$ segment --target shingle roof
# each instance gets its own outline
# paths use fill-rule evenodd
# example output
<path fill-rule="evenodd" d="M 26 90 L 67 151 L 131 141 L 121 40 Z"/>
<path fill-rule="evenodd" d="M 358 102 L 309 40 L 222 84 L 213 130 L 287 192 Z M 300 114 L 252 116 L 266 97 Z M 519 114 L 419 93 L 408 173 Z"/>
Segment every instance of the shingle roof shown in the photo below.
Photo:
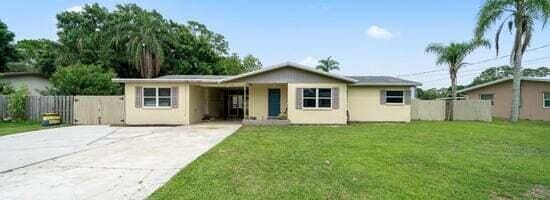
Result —
<path fill-rule="evenodd" d="M 178 80 L 176 79 L 195 80 L 199 79 L 202 80 L 220 80 L 231 76 L 219 75 L 165 75 L 167 76 L 162 76 L 155 79 Z"/>
<path fill-rule="evenodd" d="M 345 76 L 359 81 L 354 84 L 351 85 L 353 86 L 421 86 L 422 84 L 418 82 L 406 80 L 394 77 L 386 76 Z"/>

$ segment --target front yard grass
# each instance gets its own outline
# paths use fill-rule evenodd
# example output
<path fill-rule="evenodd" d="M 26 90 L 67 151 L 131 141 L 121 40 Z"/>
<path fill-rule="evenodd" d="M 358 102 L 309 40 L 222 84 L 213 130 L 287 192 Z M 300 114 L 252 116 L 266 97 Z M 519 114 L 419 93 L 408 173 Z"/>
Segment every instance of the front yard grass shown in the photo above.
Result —
<path fill-rule="evenodd" d="M 18 133 L 43 129 L 39 122 L 32 121 L 28 121 L 8 122 L 0 121 L 0 136 L 8 135 Z"/>
<path fill-rule="evenodd" d="M 501 122 L 486 123 L 480 122 L 414 122 L 409 124 L 386 123 L 360 124 L 339 127 L 321 126 L 244 127 L 180 172 L 152 195 L 149 199 L 550 199 L 550 123 L 536 122 L 523 122 L 516 124 Z"/>

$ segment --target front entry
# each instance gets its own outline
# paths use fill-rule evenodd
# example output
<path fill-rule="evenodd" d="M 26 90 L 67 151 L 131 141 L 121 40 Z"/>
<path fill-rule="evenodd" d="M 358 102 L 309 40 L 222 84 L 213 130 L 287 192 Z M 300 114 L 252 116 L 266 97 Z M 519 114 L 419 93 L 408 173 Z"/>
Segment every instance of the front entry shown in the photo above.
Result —
<path fill-rule="evenodd" d="M 278 118 L 280 114 L 280 106 L 281 108 L 280 96 L 281 94 L 280 89 L 268 89 L 268 117 L 271 118 Z"/>

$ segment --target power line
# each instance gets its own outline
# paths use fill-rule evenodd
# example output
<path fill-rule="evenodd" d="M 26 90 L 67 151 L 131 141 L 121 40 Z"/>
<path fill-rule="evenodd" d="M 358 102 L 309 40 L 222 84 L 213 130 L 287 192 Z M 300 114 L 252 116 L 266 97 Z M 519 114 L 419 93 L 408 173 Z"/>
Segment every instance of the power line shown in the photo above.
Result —
<path fill-rule="evenodd" d="M 522 63 L 524 64 L 531 64 L 550 59 L 550 56 L 544 56 L 546 57 L 542 57 L 526 60 Z M 479 71 L 484 70 L 494 67 L 492 66 L 483 66 L 485 67 L 471 69 L 469 70 L 462 70 L 458 72 L 462 72 Z M 445 74 L 439 74 L 435 75 L 431 74 L 422 74 L 414 77 L 421 79 L 429 75 L 430 77 L 437 76 L 447 75 Z M 447 73 L 447 70 L 449 69 L 442 69 L 442 70 L 437 72 L 437 73 L 441 73 L 442 72 Z M 528 67 L 526 66 L 522 66 L 526 68 Z"/>
<path fill-rule="evenodd" d="M 396 77 L 413 76 L 427 74 L 436 72 L 445 71 L 448 69 L 436 69 L 438 70 L 433 70 L 415 73 L 399 75 Z M 506 58 L 510 56 L 510 54 L 502 56 L 501 56 L 494 58 L 486 59 L 472 63 L 468 63 L 468 66 L 480 64 L 484 63 L 501 59 Z M 526 52 L 529 52 L 538 50 L 550 47 L 550 44 L 545 44 L 547 45 L 544 45 L 526 50 Z"/>
<path fill-rule="evenodd" d="M 450 78 L 448 77 L 446 78 L 442 78 L 430 80 L 420 81 L 423 83 L 430 83 L 440 81 L 446 80 L 450 81 Z M 459 76 L 457 77 L 461 78 L 474 76 L 480 74 L 478 73 L 469 73 L 465 74 L 459 74 Z M 531 68 L 536 66 L 524 66 L 527 68 Z"/>

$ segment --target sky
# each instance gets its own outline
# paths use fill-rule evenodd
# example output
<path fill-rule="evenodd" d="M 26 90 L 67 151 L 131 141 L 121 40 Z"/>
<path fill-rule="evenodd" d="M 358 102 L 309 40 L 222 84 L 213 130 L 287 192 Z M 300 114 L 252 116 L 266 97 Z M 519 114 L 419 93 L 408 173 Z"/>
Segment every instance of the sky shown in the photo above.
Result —
<path fill-rule="evenodd" d="M 443 43 L 467 41 L 472 38 L 478 11 L 484 0 L 386 0 L 382 1 L 314 0 L 280 0 L 276 1 L 236 0 L 217 1 L 213 0 L 150 0 L 126 1 L 106 0 L 98 2 L 111 10 L 119 3 L 135 3 L 144 8 L 157 10 L 166 18 L 183 23 L 192 20 L 205 24 L 209 29 L 225 36 L 232 51 L 242 56 L 252 54 L 260 59 L 265 67 L 288 61 L 304 64 L 314 67 L 318 60 L 331 56 L 340 63 L 340 70 L 334 73 L 346 75 L 388 75 L 422 82 L 423 88 L 440 87 L 448 87 L 450 80 L 445 66 L 436 66 L 435 56 L 424 53 L 426 46 L 431 43 Z M 20 0 L 3 2 L 0 8 L 0 18 L 16 36 L 16 40 L 45 38 L 53 40 L 57 39 L 56 14 L 67 10 L 78 11 L 86 4 L 99 1 L 73 0 Z M 493 61 L 467 66 L 459 73 L 458 84 L 467 84 L 485 68 L 509 64 L 508 58 L 496 59 L 495 48 L 476 50 L 465 62 L 474 63 L 488 59 Z M 526 67 L 550 66 L 550 47 L 527 52 L 524 59 Z M 550 28 L 543 29 L 538 25 L 531 46 L 533 48 L 550 44 Z M 504 32 L 501 42 L 501 55 L 509 54 L 512 42 L 511 34 Z M 495 29 L 488 32 L 487 39 L 493 41 Z M 409 75 L 434 70 L 439 72 Z"/>

